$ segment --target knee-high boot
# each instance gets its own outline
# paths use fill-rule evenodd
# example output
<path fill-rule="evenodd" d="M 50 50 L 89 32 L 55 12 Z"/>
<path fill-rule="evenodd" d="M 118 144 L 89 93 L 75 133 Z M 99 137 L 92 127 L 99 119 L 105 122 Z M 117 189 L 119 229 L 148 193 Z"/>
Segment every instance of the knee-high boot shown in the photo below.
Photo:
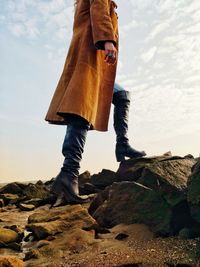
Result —
<path fill-rule="evenodd" d="M 138 151 L 133 148 L 129 145 L 129 141 L 127 133 L 128 133 L 128 118 L 130 102 L 130 92 L 123 90 L 124 91 L 119 91 L 114 93 L 113 95 L 114 113 L 114 127 L 116 134 L 116 147 L 115 152 L 117 161 L 119 162 L 126 159 L 125 158 L 125 157 L 132 158 L 136 158 L 145 156 L 147 154 L 143 151 Z"/>
<path fill-rule="evenodd" d="M 84 203 L 88 201 L 88 196 L 79 196 L 78 182 L 78 178 L 80 166 L 80 162 L 82 158 L 82 154 L 84 150 L 85 141 L 86 141 L 87 132 L 90 126 L 87 121 L 79 117 L 75 117 L 71 119 L 68 125 L 62 149 L 62 152 L 65 158 L 63 165 L 60 172 L 57 176 L 53 185 L 52 186 L 52 191 L 57 194 L 58 198 L 53 207 L 61 205 L 62 202 Z"/>

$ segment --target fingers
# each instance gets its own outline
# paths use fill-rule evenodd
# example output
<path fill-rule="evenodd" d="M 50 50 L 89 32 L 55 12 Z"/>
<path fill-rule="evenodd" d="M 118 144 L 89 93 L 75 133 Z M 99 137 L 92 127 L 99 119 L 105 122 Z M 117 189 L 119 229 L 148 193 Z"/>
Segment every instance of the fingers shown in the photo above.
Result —
<path fill-rule="evenodd" d="M 114 42 L 108 41 L 107 42 L 106 41 L 104 45 L 105 51 L 105 62 L 110 65 L 111 64 L 115 64 L 115 63 L 117 59 L 117 51 L 113 43 Z"/>
<path fill-rule="evenodd" d="M 116 60 L 116 58 L 112 58 L 107 56 L 105 58 L 105 62 L 109 65 L 111 65 L 115 64 Z"/>
<path fill-rule="evenodd" d="M 105 62 L 110 65 L 112 64 L 116 64 L 115 63 L 117 59 L 117 52 L 116 50 L 112 50 L 108 49 L 106 50 L 105 51 Z"/>

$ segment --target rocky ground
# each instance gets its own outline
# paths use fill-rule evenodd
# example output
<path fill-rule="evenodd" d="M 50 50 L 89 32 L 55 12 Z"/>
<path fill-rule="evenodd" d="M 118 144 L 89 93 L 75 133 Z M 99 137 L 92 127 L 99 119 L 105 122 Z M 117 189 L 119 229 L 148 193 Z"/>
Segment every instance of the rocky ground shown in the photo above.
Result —
<path fill-rule="evenodd" d="M 49 192 L 52 181 L 25 184 L 15 183 L 8 184 L 0 189 L 0 267 L 10 266 L 15 267 L 25 266 L 30 267 L 63 267 L 67 266 L 82 267 L 110 266 L 115 267 L 130 266 L 200 266 L 200 159 L 194 159 L 190 154 L 184 157 L 174 156 L 168 153 L 163 156 L 131 160 L 127 160 L 121 163 L 116 173 L 109 170 L 104 170 L 100 173 L 91 176 L 88 171 L 80 175 L 79 180 L 81 194 L 91 194 L 91 202 L 83 205 L 67 205 L 56 208 L 51 208 L 54 199 Z"/>

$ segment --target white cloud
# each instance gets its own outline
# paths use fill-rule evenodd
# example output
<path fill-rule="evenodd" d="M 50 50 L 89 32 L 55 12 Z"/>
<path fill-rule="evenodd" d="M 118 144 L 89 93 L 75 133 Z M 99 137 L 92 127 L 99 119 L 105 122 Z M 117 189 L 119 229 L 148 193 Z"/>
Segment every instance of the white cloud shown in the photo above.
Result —
<path fill-rule="evenodd" d="M 26 31 L 26 30 L 23 24 L 15 23 L 17 24 L 9 24 L 8 27 L 10 31 L 11 31 L 13 35 L 19 37 L 25 35 Z"/>
<path fill-rule="evenodd" d="M 149 7 L 150 6 L 154 5 L 154 0 L 152 3 L 152 0 L 140 0 L 134 1 L 136 0 L 130 0 L 130 1 L 134 8 L 141 9 L 145 9 Z"/>
<path fill-rule="evenodd" d="M 191 26 L 186 29 L 186 32 L 190 34 L 196 34 L 200 33 L 200 22 L 196 23 L 195 23 L 191 25 Z M 199 16 L 200 18 L 200 14 L 199 12 Z"/>
<path fill-rule="evenodd" d="M 132 20 L 132 21 L 122 26 L 120 29 L 121 32 L 127 32 L 137 27 L 138 25 L 138 23 L 134 20 Z"/>
<path fill-rule="evenodd" d="M 0 23 L 5 21 L 5 19 L 6 19 L 4 15 L 0 15 Z"/>
<path fill-rule="evenodd" d="M 33 0 L 25 1 L 27 0 L 20 0 L 16 1 L 12 0 L 7 0 L 3 5 L 4 9 L 6 13 L 6 19 L 5 21 L 9 30 L 16 36 L 22 36 L 26 38 L 35 39 L 40 36 L 52 35 L 52 38 L 56 36 L 59 39 L 63 40 L 63 37 L 66 36 L 66 32 L 71 30 L 72 23 L 73 19 L 73 1 L 55 0 L 46 1 L 42 0 L 33 1 Z"/>
<path fill-rule="evenodd" d="M 155 46 L 151 48 L 146 52 L 141 55 L 142 60 L 146 63 L 147 63 L 153 59 L 157 50 L 157 47 Z"/>
<path fill-rule="evenodd" d="M 199 11 L 200 7 L 200 2 L 196 0 L 192 1 L 190 1 L 187 7 L 186 12 L 189 13 L 193 14 L 198 11 Z"/>
<path fill-rule="evenodd" d="M 147 38 L 148 41 L 153 39 L 157 37 L 158 35 L 164 31 L 169 27 L 169 23 L 167 22 L 161 22 L 161 23 L 159 22 L 153 29 L 150 33 L 148 37 Z"/>
<path fill-rule="evenodd" d="M 158 2 L 157 6 L 158 12 L 162 13 L 166 13 L 167 11 L 167 13 L 174 9 L 176 4 L 175 1 L 171 0 L 164 0 L 166 1 L 162 1 Z"/>
<path fill-rule="evenodd" d="M 198 75 L 194 75 L 187 77 L 184 81 L 184 83 L 189 84 L 196 83 L 200 83 L 200 76 Z"/>

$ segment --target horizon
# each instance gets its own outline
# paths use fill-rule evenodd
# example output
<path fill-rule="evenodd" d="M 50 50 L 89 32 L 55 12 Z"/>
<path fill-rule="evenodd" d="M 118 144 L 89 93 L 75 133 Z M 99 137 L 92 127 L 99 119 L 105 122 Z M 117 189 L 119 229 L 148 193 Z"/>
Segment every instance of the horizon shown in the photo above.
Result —
<path fill-rule="evenodd" d="M 170 150 L 173 155 L 183 156 L 190 154 L 199 158 L 200 140 L 200 108 L 199 104 L 200 94 L 199 86 L 200 80 L 200 29 L 199 25 L 200 1 L 148 0 L 121 0 L 117 1 L 118 7 L 117 11 L 119 18 L 120 47 L 119 60 L 116 81 L 132 93 L 132 99 L 129 120 L 129 135 L 130 143 L 134 148 L 147 151 L 147 156 L 160 155 Z M 0 65 L 1 74 L 0 83 L 0 94 L 1 98 L 0 117 L 1 126 L 0 135 L 0 143 L 1 147 L 0 156 L 1 167 L 0 172 L 0 183 L 11 182 L 17 180 L 21 182 L 32 180 L 47 180 L 56 176 L 62 166 L 63 158 L 61 150 L 65 132 L 65 126 L 49 125 L 44 119 L 53 94 L 61 74 L 72 35 L 73 15 L 73 0 L 28 0 L 9 0 L 0 2 L 0 49 L 2 53 Z M 116 171 L 119 165 L 116 161 L 114 153 L 115 145 L 115 134 L 113 129 L 112 106 L 108 132 L 89 131 L 81 164 L 80 174 L 87 170 L 92 174 L 97 173 L 104 169 Z"/>

